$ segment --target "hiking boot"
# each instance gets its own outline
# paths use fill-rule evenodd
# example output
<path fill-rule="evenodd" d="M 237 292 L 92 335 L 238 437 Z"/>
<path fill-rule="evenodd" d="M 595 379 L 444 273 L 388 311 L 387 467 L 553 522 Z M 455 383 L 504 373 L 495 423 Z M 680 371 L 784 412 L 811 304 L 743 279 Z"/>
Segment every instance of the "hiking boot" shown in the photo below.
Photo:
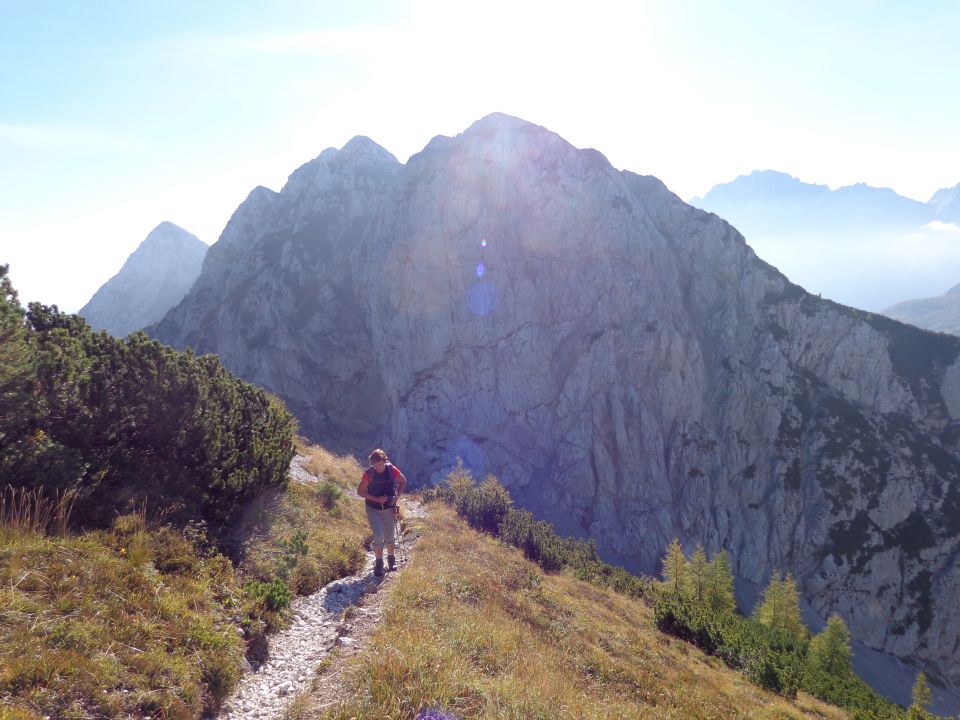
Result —
<path fill-rule="evenodd" d="M 387 557 L 388 567 L 390 571 L 396 570 L 395 569 L 395 556 L 393 555 L 388 555 Z"/>
<path fill-rule="evenodd" d="M 382 558 L 376 558 L 374 572 L 374 576 L 379 578 L 384 576 L 384 564 Z"/>

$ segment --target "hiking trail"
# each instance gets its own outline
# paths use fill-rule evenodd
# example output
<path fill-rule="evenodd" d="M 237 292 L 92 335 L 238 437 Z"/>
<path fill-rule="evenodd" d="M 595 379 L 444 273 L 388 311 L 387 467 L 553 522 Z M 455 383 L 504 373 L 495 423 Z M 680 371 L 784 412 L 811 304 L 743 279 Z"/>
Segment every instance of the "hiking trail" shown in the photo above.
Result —
<path fill-rule="evenodd" d="M 356 574 L 333 581 L 312 595 L 295 598 L 290 607 L 291 627 L 268 637 L 269 657 L 262 665 L 246 673 L 220 710 L 216 720 L 265 720 L 282 718 L 287 707 L 297 695 L 309 691 L 333 702 L 338 696 L 335 685 L 339 673 L 325 673 L 320 682 L 316 683 L 317 669 L 336 647 L 351 654 L 360 649 L 363 640 L 381 619 L 380 598 L 377 593 L 406 563 L 415 538 L 405 538 L 397 554 L 397 570 L 389 573 L 379 582 L 373 575 L 374 555 L 368 551 L 363 568 Z M 303 468 L 307 456 L 297 455 L 290 464 L 292 481 L 304 483 L 315 483 L 320 479 Z M 425 517 L 426 513 L 420 502 L 403 496 L 400 501 L 404 524 L 412 518 Z"/>

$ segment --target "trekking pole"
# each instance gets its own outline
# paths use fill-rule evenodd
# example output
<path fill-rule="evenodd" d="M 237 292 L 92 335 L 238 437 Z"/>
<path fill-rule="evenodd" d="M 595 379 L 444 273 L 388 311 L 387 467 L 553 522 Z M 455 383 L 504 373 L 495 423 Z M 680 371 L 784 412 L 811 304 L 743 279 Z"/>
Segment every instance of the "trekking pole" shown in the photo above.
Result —
<path fill-rule="evenodd" d="M 394 538 L 399 557 L 402 563 L 406 563 L 406 555 L 403 543 L 403 533 L 401 527 L 401 521 L 399 511 L 399 505 L 398 510 L 395 520 L 394 525 L 395 538 Z"/>
<path fill-rule="evenodd" d="M 407 552 L 403 545 L 403 524 L 400 517 L 400 504 L 398 500 L 396 506 L 397 512 L 393 530 L 394 538 L 397 544 L 397 552 L 400 557 L 400 561 L 404 563 L 407 561 Z"/>

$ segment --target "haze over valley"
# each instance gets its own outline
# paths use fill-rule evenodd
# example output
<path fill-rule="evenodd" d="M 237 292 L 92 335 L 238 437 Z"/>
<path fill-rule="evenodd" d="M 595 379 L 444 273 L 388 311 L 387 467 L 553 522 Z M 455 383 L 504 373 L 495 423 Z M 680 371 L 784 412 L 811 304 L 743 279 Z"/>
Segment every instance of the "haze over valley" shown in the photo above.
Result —
<path fill-rule="evenodd" d="M 782 172 L 756 171 L 715 187 L 702 197 L 691 199 L 693 205 L 718 214 L 740 230 L 756 253 L 809 291 L 853 307 L 878 312 L 903 301 L 942 294 L 960 281 L 960 185 L 940 190 L 925 204 L 902 196 L 890 189 L 871 187 L 862 183 L 832 190 L 826 186 L 807 183 Z"/>

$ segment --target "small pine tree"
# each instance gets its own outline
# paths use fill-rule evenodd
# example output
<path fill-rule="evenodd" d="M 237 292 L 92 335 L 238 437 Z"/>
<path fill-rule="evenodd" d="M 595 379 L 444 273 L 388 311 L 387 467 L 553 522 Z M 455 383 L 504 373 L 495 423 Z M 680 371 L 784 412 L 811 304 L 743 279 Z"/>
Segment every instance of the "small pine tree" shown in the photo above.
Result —
<path fill-rule="evenodd" d="M 698 545 L 688 564 L 688 577 L 687 581 L 688 589 L 688 594 L 695 603 L 702 606 L 706 605 L 707 601 L 709 568 L 706 554 L 702 545 Z"/>
<path fill-rule="evenodd" d="M 733 612 L 736 607 L 733 579 L 728 553 L 724 548 L 712 558 L 708 566 L 707 599 L 708 607 L 714 611 L 727 612 Z"/>
<path fill-rule="evenodd" d="M 912 689 L 912 703 L 909 709 L 909 717 L 913 720 L 924 720 L 933 716 L 926 710 L 932 701 L 932 692 L 929 686 L 924 672 L 920 672 Z"/>
<path fill-rule="evenodd" d="M 832 614 L 828 620 L 826 626 L 823 631 L 812 638 L 809 648 L 809 658 L 813 666 L 833 675 L 848 674 L 851 670 L 851 661 L 850 632 L 842 618 L 836 614 Z"/>
<path fill-rule="evenodd" d="M 664 578 L 664 586 L 670 595 L 678 599 L 685 597 L 687 593 L 688 563 L 684 554 L 682 546 L 678 538 L 673 538 L 662 561 Z"/>

